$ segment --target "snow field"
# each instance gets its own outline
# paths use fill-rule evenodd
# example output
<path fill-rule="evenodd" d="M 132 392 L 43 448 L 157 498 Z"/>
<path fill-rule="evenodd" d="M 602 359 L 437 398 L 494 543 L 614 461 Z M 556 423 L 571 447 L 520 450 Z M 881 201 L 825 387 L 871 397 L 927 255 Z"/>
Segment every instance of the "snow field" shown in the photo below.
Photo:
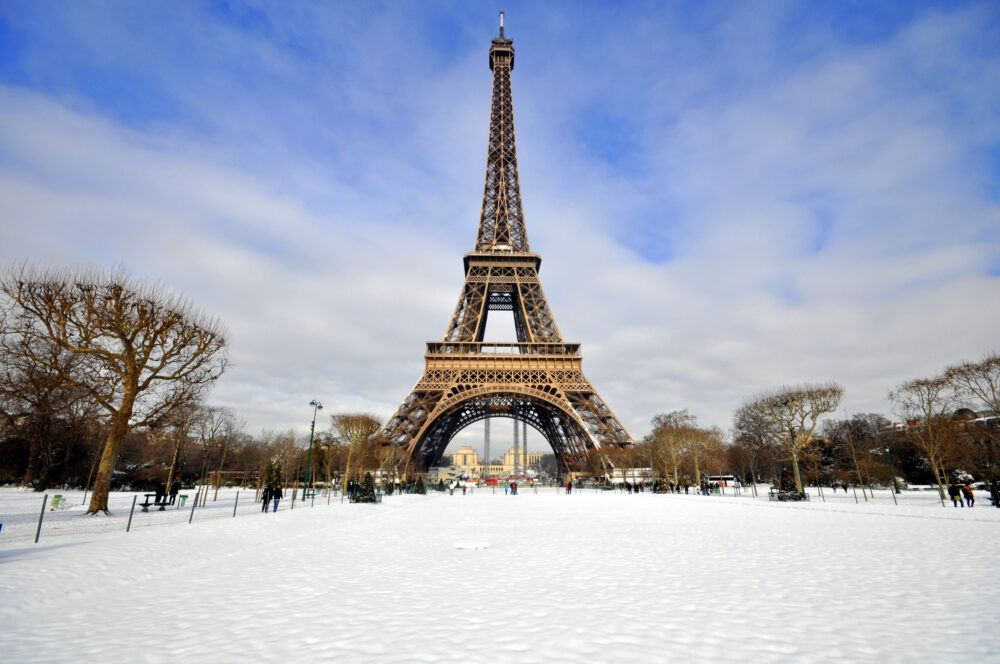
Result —
<path fill-rule="evenodd" d="M 991 661 L 1000 653 L 997 550 L 1000 512 L 981 503 L 975 510 L 931 509 L 937 500 L 879 508 L 846 502 L 791 504 L 731 497 L 540 491 L 525 491 L 518 497 L 488 494 L 387 497 L 381 505 L 320 505 L 258 517 L 214 520 L 87 537 L 68 536 L 0 549 L 0 618 L 5 626 L 0 660 L 21 662 L 110 661 L 176 662 L 187 656 L 204 661 L 275 661 L 286 659 L 376 661 L 662 661 L 682 657 L 760 661 Z"/>

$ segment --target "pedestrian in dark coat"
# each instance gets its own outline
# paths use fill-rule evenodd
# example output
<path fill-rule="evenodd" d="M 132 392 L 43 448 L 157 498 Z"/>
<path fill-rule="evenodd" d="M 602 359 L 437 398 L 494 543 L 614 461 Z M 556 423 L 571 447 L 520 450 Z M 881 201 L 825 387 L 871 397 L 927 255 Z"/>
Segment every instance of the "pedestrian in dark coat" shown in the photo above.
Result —
<path fill-rule="evenodd" d="M 170 505 L 174 505 L 180 488 L 179 476 L 177 476 L 170 486 L 169 495 L 170 496 L 169 503 Z"/>
<path fill-rule="evenodd" d="M 277 485 L 272 492 L 273 506 L 273 511 L 276 512 L 277 511 L 279 502 L 283 495 L 282 489 L 280 485 Z"/>
<path fill-rule="evenodd" d="M 261 498 L 262 506 L 262 512 L 268 512 L 271 498 L 272 490 L 270 485 L 266 485 L 263 490 Z"/>
<path fill-rule="evenodd" d="M 166 487 L 165 482 L 161 481 L 156 485 L 155 492 L 155 504 L 159 504 L 165 499 L 166 495 Z"/>
<path fill-rule="evenodd" d="M 961 491 L 957 484 L 950 484 L 948 488 L 948 492 L 949 496 L 953 503 L 954 507 L 965 506 L 962 504 Z"/>

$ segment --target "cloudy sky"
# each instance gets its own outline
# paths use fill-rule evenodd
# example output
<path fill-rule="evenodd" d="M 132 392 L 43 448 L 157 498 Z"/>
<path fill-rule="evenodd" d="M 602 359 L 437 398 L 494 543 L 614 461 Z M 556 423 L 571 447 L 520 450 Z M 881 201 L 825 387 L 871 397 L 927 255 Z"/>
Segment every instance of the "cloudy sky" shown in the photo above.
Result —
<path fill-rule="evenodd" d="M 517 51 L 513 82 L 522 190 L 531 247 L 543 256 L 542 281 L 564 337 L 583 344 L 585 372 L 635 437 L 644 436 L 655 413 L 688 407 L 704 423 L 729 428 L 732 410 L 748 395 L 788 382 L 838 380 L 846 389 L 844 412 L 892 412 L 885 393 L 896 384 L 1000 347 L 1000 7 L 994 2 L 537 3 L 505 1 L 506 31 Z M 462 285 L 462 256 L 474 243 L 481 200 L 491 83 L 487 52 L 498 25 L 496 3 L 24 2 L 0 4 L 0 261 L 129 267 L 137 276 L 170 285 L 224 320 L 231 333 L 232 370 L 219 382 L 211 401 L 236 408 L 252 430 L 307 429 L 314 397 L 331 413 L 362 409 L 387 418 L 420 377 L 425 341 L 441 339 Z M 501 341 L 513 340 L 509 328 L 491 326 Z"/>

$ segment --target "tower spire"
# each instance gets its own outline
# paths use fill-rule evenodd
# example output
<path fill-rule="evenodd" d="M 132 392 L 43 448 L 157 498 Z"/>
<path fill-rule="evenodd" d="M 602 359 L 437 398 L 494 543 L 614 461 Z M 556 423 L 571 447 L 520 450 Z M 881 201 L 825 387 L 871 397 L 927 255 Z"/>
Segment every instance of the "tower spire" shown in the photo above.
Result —
<path fill-rule="evenodd" d="M 517 165 L 516 148 L 510 75 L 514 62 L 514 51 L 511 40 L 504 37 L 503 12 L 500 12 L 500 36 L 493 39 L 489 54 L 489 62 L 493 75 L 493 85 L 485 183 L 479 228 L 476 244 L 476 252 L 502 252 L 526 253 L 530 251 L 524 221 Z"/>

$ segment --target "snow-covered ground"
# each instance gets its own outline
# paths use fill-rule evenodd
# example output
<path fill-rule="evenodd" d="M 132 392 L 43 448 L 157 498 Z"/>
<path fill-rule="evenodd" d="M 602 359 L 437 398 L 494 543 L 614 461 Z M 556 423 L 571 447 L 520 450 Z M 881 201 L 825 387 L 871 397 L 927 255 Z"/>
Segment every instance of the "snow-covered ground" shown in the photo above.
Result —
<path fill-rule="evenodd" d="M 905 492 L 898 507 L 886 491 L 867 504 L 842 493 L 805 504 L 774 503 L 744 497 L 540 491 L 514 497 L 477 490 L 473 495 L 388 496 L 381 505 L 303 504 L 265 516 L 250 502 L 239 518 L 183 519 L 162 527 L 116 528 L 107 533 L 69 534 L 0 545 L 0 662 L 181 661 L 501 661 L 506 662 L 720 660 L 760 662 L 871 661 L 997 661 L 1000 656 L 1000 561 L 1000 513 L 981 496 L 975 509 L 942 508 L 932 492 Z M 1 492 L 0 518 L 10 494 Z"/>

